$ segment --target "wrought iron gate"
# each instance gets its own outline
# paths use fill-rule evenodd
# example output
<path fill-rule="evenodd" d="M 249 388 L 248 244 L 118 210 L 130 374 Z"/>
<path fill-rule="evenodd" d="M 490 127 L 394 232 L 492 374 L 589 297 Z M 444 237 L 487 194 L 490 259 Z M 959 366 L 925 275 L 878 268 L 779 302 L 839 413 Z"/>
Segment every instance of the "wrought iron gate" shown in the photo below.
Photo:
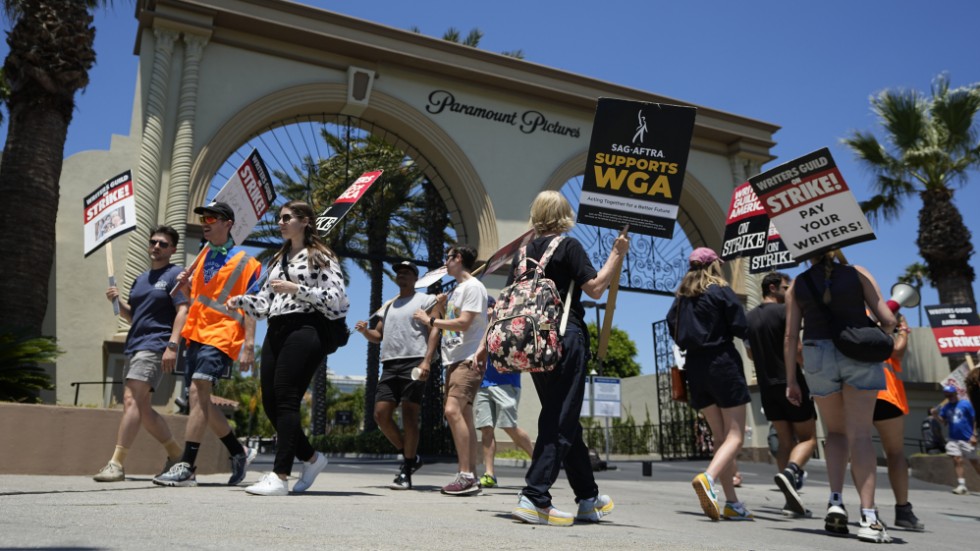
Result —
<path fill-rule="evenodd" d="M 687 403 L 672 400 L 672 380 L 670 371 L 675 362 L 673 356 L 673 342 L 669 334 L 666 319 L 652 323 L 654 347 L 659 420 L 658 425 L 658 450 L 663 460 L 690 459 L 709 457 L 713 450 L 707 425 Z"/>

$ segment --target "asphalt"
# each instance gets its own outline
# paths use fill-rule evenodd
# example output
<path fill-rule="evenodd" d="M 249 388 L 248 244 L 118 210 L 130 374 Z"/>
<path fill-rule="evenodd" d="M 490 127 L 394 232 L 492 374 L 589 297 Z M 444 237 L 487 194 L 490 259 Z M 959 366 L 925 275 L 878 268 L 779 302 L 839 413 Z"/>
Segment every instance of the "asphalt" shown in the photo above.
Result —
<path fill-rule="evenodd" d="M 427 462 L 415 475 L 413 491 L 394 491 L 386 487 L 397 472 L 397 461 L 334 458 L 307 493 L 282 497 L 263 497 L 246 495 L 243 488 L 271 468 L 272 456 L 260 456 L 251 467 L 245 485 L 226 487 L 227 475 L 200 476 L 197 488 L 154 487 L 149 477 L 137 476 L 118 483 L 95 483 L 88 477 L 0 475 L 0 549 L 267 549 L 649 549 L 828 550 L 867 549 L 871 544 L 856 539 L 859 510 L 855 490 L 848 484 L 843 495 L 851 517 L 851 536 L 843 538 L 825 535 L 822 521 L 828 490 L 823 463 L 811 461 L 802 500 L 814 511 L 814 518 L 795 520 L 781 516 L 782 496 L 773 483 L 774 466 L 740 462 L 744 483 L 738 495 L 756 515 L 753 522 L 712 521 L 702 514 L 690 482 L 705 462 L 653 462 L 652 476 L 644 478 L 640 461 L 612 461 L 617 470 L 596 473 L 600 491 L 613 497 L 616 509 L 598 524 L 579 524 L 566 528 L 520 524 L 509 517 L 523 478 L 522 467 L 498 466 L 499 486 L 470 497 L 449 497 L 438 491 L 454 477 L 455 464 Z M 956 497 L 948 487 L 913 480 L 910 498 L 926 532 L 911 532 L 889 527 L 894 544 L 909 549 L 974 549 L 980 530 L 980 493 Z M 894 501 L 884 469 L 878 469 L 878 506 L 889 526 L 894 521 Z M 573 497 L 563 473 L 552 491 L 556 507 L 574 511 Z"/>

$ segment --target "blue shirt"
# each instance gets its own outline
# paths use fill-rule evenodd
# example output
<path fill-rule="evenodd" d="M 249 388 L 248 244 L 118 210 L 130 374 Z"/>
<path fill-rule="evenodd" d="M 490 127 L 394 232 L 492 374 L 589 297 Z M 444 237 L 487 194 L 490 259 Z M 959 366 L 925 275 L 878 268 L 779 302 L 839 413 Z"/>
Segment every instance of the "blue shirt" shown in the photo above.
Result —
<path fill-rule="evenodd" d="M 481 384 L 481 388 L 485 388 L 504 385 L 511 385 L 517 388 L 521 387 L 521 373 L 500 374 L 488 359 L 484 378 Z"/>
<path fill-rule="evenodd" d="M 182 292 L 173 297 L 169 295 L 176 283 L 176 278 L 183 268 L 170 264 L 162 268 L 142 273 L 133 283 L 128 297 L 132 315 L 132 323 L 128 334 L 124 353 L 129 356 L 138 351 L 151 351 L 162 352 L 169 341 L 178 306 L 187 303 L 187 299 Z"/>
<path fill-rule="evenodd" d="M 951 403 L 947 403 L 940 411 L 940 415 L 946 422 L 949 428 L 949 440 L 969 441 L 973 435 L 973 431 L 975 412 L 969 400 L 959 399 L 955 404 Z"/>

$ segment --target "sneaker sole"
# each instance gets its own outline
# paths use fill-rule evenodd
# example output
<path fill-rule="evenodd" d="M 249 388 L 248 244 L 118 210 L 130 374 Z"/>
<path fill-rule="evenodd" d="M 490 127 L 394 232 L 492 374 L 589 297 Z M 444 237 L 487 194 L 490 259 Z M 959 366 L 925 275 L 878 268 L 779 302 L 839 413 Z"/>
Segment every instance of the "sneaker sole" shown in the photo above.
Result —
<path fill-rule="evenodd" d="M 159 481 L 153 478 L 152 482 L 157 485 L 161 486 L 170 487 L 193 487 L 197 486 L 196 480 L 192 479 L 185 481 Z"/>
<path fill-rule="evenodd" d="M 789 509 L 781 509 L 781 514 L 785 517 L 795 519 L 807 519 L 812 518 L 812 510 L 806 509 L 804 513 L 798 513 Z"/>
<path fill-rule="evenodd" d="M 564 527 L 573 525 L 574 518 L 556 517 L 540 513 L 536 510 L 519 507 L 512 512 L 512 516 L 516 519 L 526 523 L 533 524 L 556 526 Z"/>
<path fill-rule="evenodd" d="M 704 513 L 714 521 L 718 521 L 721 516 L 717 503 L 711 498 L 708 491 L 700 480 L 700 477 L 697 477 L 692 481 L 692 485 L 699 499 L 700 504 Z"/>
<path fill-rule="evenodd" d="M 396 483 L 389 484 L 389 489 L 394 490 L 403 491 L 412 489 L 412 487 L 410 486 L 403 486 Z"/>
<path fill-rule="evenodd" d="M 481 493 L 482 491 L 479 486 L 474 486 L 476 487 L 470 489 L 459 491 L 453 491 L 441 490 L 441 493 L 445 495 L 460 496 L 476 495 Z"/>
<path fill-rule="evenodd" d="M 795 488 L 795 486 L 783 473 L 779 473 L 773 478 L 776 484 L 782 492 L 786 500 L 787 509 L 792 511 L 800 515 L 806 514 L 806 509 L 802 502 L 800 497 Z"/>
<path fill-rule="evenodd" d="M 103 478 L 93 477 L 94 481 L 102 483 L 121 482 L 125 480 L 125 476 L 120 477 L 112 478 Z"/>
<path fill-rule="evenodd" d="M 875 531 L 865 532 L 859 531 L 857 535 L 858 540 L 873 543 L 890 543 L 893 539 L 884 532 Z"/>
<path fill-rule="evenodd" d="M 905 530 L 919 532 L 924 532 L 924 524 L 914 524 L 910 522 L 906 521 L 896 521 L 894 525 Z"/>
<path fill-rule="evenodd" d="M 838 535 L 843 536 L 849 534 L 849 530 L 847 524 L 847 516 L 837 513 L 830 513 L 825 518 L 825 530 L 832 535 Z"/>

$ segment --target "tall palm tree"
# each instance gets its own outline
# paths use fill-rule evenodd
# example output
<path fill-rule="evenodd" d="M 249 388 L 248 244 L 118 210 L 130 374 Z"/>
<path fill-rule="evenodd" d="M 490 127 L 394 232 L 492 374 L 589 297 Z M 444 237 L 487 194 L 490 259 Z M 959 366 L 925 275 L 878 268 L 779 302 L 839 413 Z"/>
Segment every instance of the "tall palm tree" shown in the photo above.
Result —
<path fill-rule="evenodd" d="M 0 301 L 5 319 L 26 327 L 34 335 L 40 334 L 48 299 L 48 275 L 51 271 L 55 247 L 55 225 L 59 200 L 59 182 L 67 133 L 75 106 L 74 95 L 88 84 L 88 72 L 95 63 L 93 16 L 90 9 L 108 2 L 93 0 L 1 0 L 0 7 L 14 24 L 6 39 L 10 49 L 4 64 L 4 74 L 9 85 L 10 96 L 6 101 L 9 125 L 0 168 L 0 196 L 7 198 L 0 207 L 0 248 L 4 252 L 6 277 L 0 278 Z"/>
<path fill-rule="evenodd" d="M 980 108 L 980 83 L 951 90 L 948 78 L 943 74 L 935 80 L 930 99 L 915 90 L 887 90 L 872 98 L 872 107 L 887 134 L 887 146 L 881 144 L 871 132 L 855 132 L 843 142 L 851 147 L 861 162 L 874 171 L 876 195 L 862 205 L 873 219 L 891 220 L 896 218 L 911 197 L 917 195 L 920 199 L 918 247 L 928 269 L 928 276 L 937 290 L 941 303 L 976 304 L 972 286 L 976 274 L 968 261 L 974 251 L 970 232 L 953 200 L 956 188 L 966 183 L 968 172 L 980 165 L 980 130 L 975 120 Z"/>
<path fill-rule="evenodd" d="M 931 98 L 915 90 L 886 90 L 871 98 L 872 107 L 887 135 L 887 143 L 882 145 L 871 132 L 855 132 L 843 141 L 876 176 L 874 183 L 875 195 L 861 206 L 873 219 L 893 220 L 912 197 L 917 195 L 921 201 L 917 245 L 928 270 L 928 277 L 938 292 L 940 303 L 976 304 L 972 285 L 976 276 L 969 261 L 974 251 L 970 232 L 953 200 L 956 188 L 966 183 L 969 171 L 980 166 L 980 131 L 975 123 L 980 107 L 980 83 L 951 90 L 948 76 L 941 75 L 933 82 Z M 951 364 L 959 360 L 951 358 Z"/>

